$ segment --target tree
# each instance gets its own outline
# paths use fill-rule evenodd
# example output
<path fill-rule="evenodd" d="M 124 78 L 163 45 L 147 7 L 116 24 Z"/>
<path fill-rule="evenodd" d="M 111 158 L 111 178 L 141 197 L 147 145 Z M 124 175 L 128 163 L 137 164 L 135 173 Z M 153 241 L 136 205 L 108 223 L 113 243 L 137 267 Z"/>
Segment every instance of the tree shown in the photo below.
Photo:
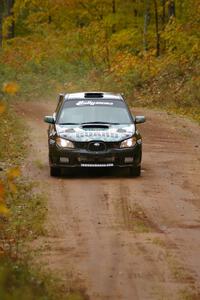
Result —
<path fill-rule="evenodd" d="M 160 54 L 160 40 L 159 25 L 158 11 L 158 7 L 157 0 L 152 1 L 154 2 L 154 6 L 155 18 L 155 22 L 156 38 L 156 56 L 159 56 Z"/>
<path fill-rule="evenodd" d="M 112 0 L 112 9 L 113 17 L 116 13 L 116 1 L 114 0 Z M 116 31 L 116 24 L 113 24 L 112 27 L 112 33 L 115 33 Z"/>
<path fill-rule="evenodd" d="M 162 0 L 162 22 L 163 28 L 164 30 L 166 19 L 166 0 Z"/>
<path fill-rule="evenodd" d="M 0 47 L 2 47 L 3 37 L 2 26 L 3 28 L 3 21 L 4 11 L 5 5 L 4 0 L 0 0 Z"/>
<path fill-rule="evenodd" d="M 150 2 L 149 0 L 145 0 L 145 4 L 144 19 L 144 24 L 143 37 L 143 41 L 144 49 L 146 52 L 148 48 L 147 37 L 147 29 L 150 19 Z"/>
<path fill-rule="evenodd" d="M 6 1 L 7 7 L 7 16 L 10 17 L 10 24 L 8 28 L 8 31 L 7 38 L 14 38 L 15 34 L 15 26 L 14 15 L 13 11 L 14 3 L 16 1 L 12 0 L 8 0 Z"/>
<path fill-rule="evenodd" d="M 174 17 L 175 17 L 175 1 L 174 0 L 170 0 L 168 4 L 168 12 L 169 18 Z"/>

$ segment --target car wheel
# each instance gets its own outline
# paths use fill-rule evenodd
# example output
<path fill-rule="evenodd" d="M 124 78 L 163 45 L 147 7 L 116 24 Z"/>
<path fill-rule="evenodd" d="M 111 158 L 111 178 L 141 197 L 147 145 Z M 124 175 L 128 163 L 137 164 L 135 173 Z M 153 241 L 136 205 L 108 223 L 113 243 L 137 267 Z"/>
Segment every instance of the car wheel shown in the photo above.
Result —
<path fill-rule="evenodd" d="M 60 175 L 61 171 L 60 168 L 52 167 L 50 167 L 50 176 L 55 177 L 61 176 Z"/>
<path fill-rule="evenodd" d="M 130 167 L 130 175 L 134 177 L 139 177 L 141 174 L 141 166 L 137 167 Z"/>

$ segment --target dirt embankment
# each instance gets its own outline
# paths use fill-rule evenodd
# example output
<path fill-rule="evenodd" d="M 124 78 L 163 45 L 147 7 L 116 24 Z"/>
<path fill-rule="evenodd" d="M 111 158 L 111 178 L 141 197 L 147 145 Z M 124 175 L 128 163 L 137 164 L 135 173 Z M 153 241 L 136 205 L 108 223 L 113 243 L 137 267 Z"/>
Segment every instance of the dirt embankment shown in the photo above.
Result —
<path fill-rule="evenodd" d="M 24 167 L 24 172 L 39 183 L 41 189 L 46 191 L 48 198 L 48 218 L 46 226 L 48 234 L 39 242 L 42 247 L 41 261 L 64 281 L 77 280 L 86 288 L 91 300 L 154 300 L 165 299 L 169 300 L 200 299 L 199 289 L 200 285 L 200 144 L 200 135 L 199 126 L 187 120 L 164 113 L 143 109 L 138 110 L 146 115 L 148 122 L 140 127 L 143 135 L 144 147 L 142 174 L 141 178 L 129 178 L 125 171 L 95 171 L 76 173 L 70 178 L 50 178 L 49 174 L 47 152 L 47 127 L 43 122 L 43 116 L 53 112 L 56 103 L 50 102 L 20 104 L 17 109 L 27 122 L 31 139 L 29 160 Z"/>

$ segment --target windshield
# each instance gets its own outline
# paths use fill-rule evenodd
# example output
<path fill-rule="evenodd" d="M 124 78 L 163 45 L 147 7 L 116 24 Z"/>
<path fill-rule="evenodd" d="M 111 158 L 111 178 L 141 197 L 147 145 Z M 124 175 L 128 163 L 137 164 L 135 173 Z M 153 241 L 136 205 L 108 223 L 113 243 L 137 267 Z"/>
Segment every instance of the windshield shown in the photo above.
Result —
<path fill-rule="evenodd" d="M 116 101 L 102 99 L 98 100 L 93 99 L 89 100 L 69 100 L 65 102 L 63 108 L 58 116 L 57 123 L 60 124 L 71 124 L 94 123 L 104 123 L 125 124 L 131 124 L 132 122 L 131 118 L 126 106 L 123 101 Z"/>

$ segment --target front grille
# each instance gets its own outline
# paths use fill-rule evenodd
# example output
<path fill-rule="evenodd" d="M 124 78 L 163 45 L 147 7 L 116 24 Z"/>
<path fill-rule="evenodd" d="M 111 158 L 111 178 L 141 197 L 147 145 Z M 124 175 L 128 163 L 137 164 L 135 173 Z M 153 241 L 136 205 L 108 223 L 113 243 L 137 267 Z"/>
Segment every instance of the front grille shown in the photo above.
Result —
<path fill-rule="evenodd" d="M 90 150 L 89 149 L 89 144 L 93 142 L 75 142 L 74 145 L 75 143 L 75 148 L 79 149 L 83 149 L 87 150 L 92 151 Z M 120 143 L 118 142 L 103 142 L 105 145 L 107 150 L 108 149 L 119 149 L 120 147 Z M 95 143 L 94 141 L 93 143 Z"/>
<path fill-rule="evenodd" d="M 94 152 L 101 152 L 106 151 L 106 144 L 103 142 L 90 142 L 88 145 L 88 150 Z"/>

